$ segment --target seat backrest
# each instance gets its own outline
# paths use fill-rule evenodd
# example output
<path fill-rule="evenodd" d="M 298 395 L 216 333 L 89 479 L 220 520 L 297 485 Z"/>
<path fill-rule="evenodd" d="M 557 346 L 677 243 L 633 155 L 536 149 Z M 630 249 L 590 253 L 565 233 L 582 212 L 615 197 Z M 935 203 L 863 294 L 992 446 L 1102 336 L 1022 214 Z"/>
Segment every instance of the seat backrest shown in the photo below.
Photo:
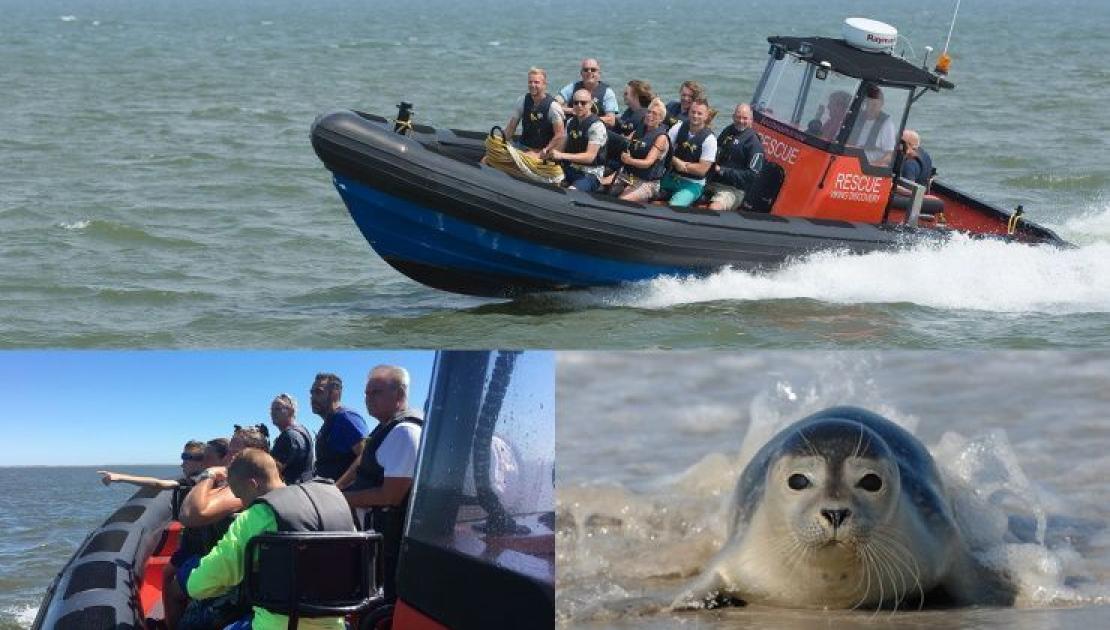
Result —
<path fill-rule="evenodd" d="M 785 170 L 778 164 L 771 161 L 765 161 L 761 172 L 745 195 L 740 208 L 746 211 L 767 213 L 771 211 L 785 178 Z"/>
<path fill-rule="evenodd" d="M 340 616 L 365 610 L 376 598 L 377 586 L 374 567 L 381 543 L 381 535 L 375 532 L 278 532 L 259 535 L 248 541 L 245 557 L 245 569 L 242 593 L 247 604 L 294 617 Z"/>

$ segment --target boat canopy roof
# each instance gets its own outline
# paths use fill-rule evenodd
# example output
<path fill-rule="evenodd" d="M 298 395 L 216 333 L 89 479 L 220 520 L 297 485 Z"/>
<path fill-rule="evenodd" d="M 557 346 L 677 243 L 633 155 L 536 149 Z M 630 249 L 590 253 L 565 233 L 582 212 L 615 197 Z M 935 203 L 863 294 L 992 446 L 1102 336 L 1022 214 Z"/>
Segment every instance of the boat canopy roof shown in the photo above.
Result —
<path fill-rule="evenodd" d="M 818 65 L 822 62 L 828 62 L 833 70 L 842 74 L 881 85 L 908 87 L 913 86 L 950 89 L 956 87 L 952 83 L 906 60 L 887 53 L 864 51 L 848 45 L 844 40 L 825 37 L 798 37 L 772 36 L 767 39 L 772 44 Z"/>

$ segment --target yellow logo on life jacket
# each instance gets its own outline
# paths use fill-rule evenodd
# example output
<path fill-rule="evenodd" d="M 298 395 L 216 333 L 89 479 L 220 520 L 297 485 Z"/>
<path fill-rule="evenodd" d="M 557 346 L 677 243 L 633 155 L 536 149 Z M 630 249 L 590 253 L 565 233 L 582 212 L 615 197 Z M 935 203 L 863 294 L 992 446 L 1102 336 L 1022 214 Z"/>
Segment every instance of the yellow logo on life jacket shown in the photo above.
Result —
<path fill-rule="evenodd" d="M 533 111 L 529 113 L 529 117 L 531 121 L 536 122 L 542 120 L 543 114 L 539 112 Z"/>
<path fill-rule="evenodd" d="M 692 152 L 697 148 L 696 144 L 690 141 L 686 141 L 681 144 L 682 148 L 690 152 Z"/>

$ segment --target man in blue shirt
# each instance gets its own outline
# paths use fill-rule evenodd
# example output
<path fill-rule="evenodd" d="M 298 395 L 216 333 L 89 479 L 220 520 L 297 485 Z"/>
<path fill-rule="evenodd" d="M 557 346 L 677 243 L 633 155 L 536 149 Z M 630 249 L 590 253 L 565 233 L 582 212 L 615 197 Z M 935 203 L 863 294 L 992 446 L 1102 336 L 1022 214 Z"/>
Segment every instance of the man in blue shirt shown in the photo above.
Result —
<path fill-rule="evenodd" d="M 315 476 L 334 480 L 339 479 L 361 453 L 363 442 L 369 432 L 364 419 L 357 413 L 340 405 L 342 382 L 339 376 L 331 373 L 318 373 L 310 390 L 311 410 L 323 420 L 323 425 L 316 436 Z"/>

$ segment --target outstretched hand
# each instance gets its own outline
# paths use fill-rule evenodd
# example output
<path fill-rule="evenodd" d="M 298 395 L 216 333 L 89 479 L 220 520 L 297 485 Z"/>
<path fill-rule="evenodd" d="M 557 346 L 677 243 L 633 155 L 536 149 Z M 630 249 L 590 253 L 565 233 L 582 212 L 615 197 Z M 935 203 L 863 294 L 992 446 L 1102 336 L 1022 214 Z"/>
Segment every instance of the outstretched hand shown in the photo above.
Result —
<path fill-rule="evenodd" d="M 103 485 L 107 486 L 111 485 L 114 481 L 117 481 L 117 474 L 107 471 L 97 471 L 97 474 L 101 474 L 101 481 Z"/>

